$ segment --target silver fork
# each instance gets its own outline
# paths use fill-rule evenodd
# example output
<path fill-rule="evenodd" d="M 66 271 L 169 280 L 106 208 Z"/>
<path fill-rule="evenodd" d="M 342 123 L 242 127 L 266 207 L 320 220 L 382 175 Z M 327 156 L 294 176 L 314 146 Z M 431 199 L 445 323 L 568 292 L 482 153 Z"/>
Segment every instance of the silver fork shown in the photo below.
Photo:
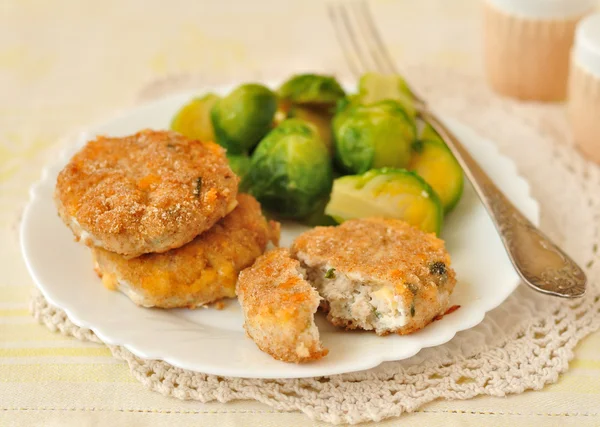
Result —
<path fill-rule="evenodd" d="M 523 215 L 519 211 L 497 187 L 452 133 L 428 107 L 426 101 L 420 97 L 410 88 L 419 117 L 428 122 L 442 137 L 460 164 L 492 219 L 513 265 L 522 279 L 535 290 L 550 295 L 572 298 L 584 296 L 587 279 L 581 268 Z M 365 1 L 328 3 L 329 16 L 348 64 L 355 77 L 365 72 L 372 71 L 387 74 L 397 74 L 397 70 L 372 18 L 368 5 Z"/>

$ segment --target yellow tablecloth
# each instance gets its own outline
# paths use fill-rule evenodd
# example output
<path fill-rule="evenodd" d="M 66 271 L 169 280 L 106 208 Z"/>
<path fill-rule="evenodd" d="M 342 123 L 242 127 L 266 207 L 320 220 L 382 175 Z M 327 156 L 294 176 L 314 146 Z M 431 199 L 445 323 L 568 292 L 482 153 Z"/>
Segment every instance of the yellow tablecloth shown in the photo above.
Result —
<path fill-rule="evenodd" d="M 262 79 L 308 69 L 346 74 L 343 57 L 335 41 L 323 1 L 200 1 L 172 0 L 168 2 L 135 0 L 78 1 L 4 0 L 0 3 L 0 304 L 0 425 L 180 425 L 209 425 L 304 426 L 310 422 L 303 414 L 277 412 L 259 403 L 204 404 L 174 400 L 146 390 L 130 376 L 126 365 L 112 358 L 107 348 L 54 334 L 33 321 L 27 307 L 33 285 L 22 261 L 18 241 L 19 216 L 28 197 L 27 187 L 38 178 L 43 165 L 55 156 L 62 135 L 111 115 L 139 99 L 142 88 L 168 76 L 185 73 L 204 76 L 207 82 L 225 82 L 236 79 Z M 600 426 L 600 332 L 581 342 L 569 372 L 557 383 L 541 391 L 503 398 L 485 398 L 456 402 L 435 402 L 397 420 L 389 420 L 383 425 L 428 426 L 456 425 L 517 426 Z M 480 65 L 479 6 L 477 0 L 401 2 L 373 1 L 373 11 L 394 56 L 401 62 L 430 64 L 478 73 Z"/>

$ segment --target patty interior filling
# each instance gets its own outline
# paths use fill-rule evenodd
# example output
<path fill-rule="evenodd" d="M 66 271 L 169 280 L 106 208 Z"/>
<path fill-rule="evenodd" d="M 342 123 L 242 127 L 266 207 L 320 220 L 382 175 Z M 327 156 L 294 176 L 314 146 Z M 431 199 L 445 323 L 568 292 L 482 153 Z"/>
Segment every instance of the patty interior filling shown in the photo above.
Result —
<path fill-rule="evenodd" d="M 328 265 L 310 266 L 301 261 L 302 265 L 307 271 L 307 281 L 313 285 L 324 300 L 323 307 L 328 310 L 330 319 L 345 322 L 347 326 L 359 328 L 366 330 L 391 331 L 406 325 L 409 321 L 410 315 L 410 305 L 399 296 L 395 295 L 392 288 L 388 285 L 369 282 L 358 275 L 352 276 L 340 273 Z"/>

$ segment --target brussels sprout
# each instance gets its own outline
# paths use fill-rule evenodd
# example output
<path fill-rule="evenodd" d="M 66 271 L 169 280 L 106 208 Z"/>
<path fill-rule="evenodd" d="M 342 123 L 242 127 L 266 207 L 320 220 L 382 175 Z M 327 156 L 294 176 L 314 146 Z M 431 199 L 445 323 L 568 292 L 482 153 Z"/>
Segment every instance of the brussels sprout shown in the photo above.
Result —
<path fill-rule="evenodd" d="M 337 225 L 337 222 L 331 217 L 325 214 L 325 208 L 329 201 L 329 198 L 327 197 L 318 202 L 317 202 L 315 210 L 306 217 L 302 219 L 302 223 L 309 226 L 313 227 L 320 226 L 326 226 Z"/>
<path fill-rule="evenodd" d="M 340 166 L 352 173 L 362 173 L 372 168 L 389 167 L 404 167 L 408 164 L 411 153 L 411 144 L 415 140 L 416 130 L 414 123 L 407 116 L 405 112 L 396 101 L 388 100 L 369 105 L 358 105 L 337 113 L 333 120 L 333 132 L 335 140 L 336 159 Z"/>
<path fill-rule="evenodd" d="M 442 138 L 437 132 L 429 123 L 425 122 L 425 124 L 420 134 L 420 140 L 439 141 L 444 143 L 443 139 Z"/>
<path fill-rule="evenodd" d="M 265 208 L 285 218 L 303 218 L 310 214 L 316 209 L 319 202 L 328 196 L 332 183 L 332 170 L 327 150 L 310 125 L 296 119 L 288 119 L 272 131 L 259 143 L 251 158 L 251 166 L 248 176 L 251 187 L 251 192 L 261 203 Z"/>
<path fill-rule="evenodd" d="M 288 118 L 280 123 L 280 124 L 269 133 L 269 136 L 281 135 L 294 134 L 299 134 L 307 137 L 319 139 L 318 129 L 312 124 L 304 120 L 297 118 Z"/>
<path fill-rule="evenodd" d="M 413 96 L 405 80 L 400 75 L 386 75 L 374 73 L 365 73 L 359 81 L 358 90 L 359 93 L 354 101 L 365 105 L 384 100 L 396 100 L 406 111 L 409 116 L 414 119 L 416 115 Z"/>
<path fill-rule="evenodd" d="M 171 129 L 182 134 L 186 137 L 203 141 L 214 141 L 215 137 L 210 115 L 211 110 L 214 105 L 221 97 L 210 93 L 203 97 L 194 99 L 182 107 L 174 117 L 171 123 Z"/>
<path fill-rule="evenodd" d="M 345 96 L 345 92 L 335 78 L 331 76 L 312 74 L 302 74 L 294 76 L 281 85 L 277 93 L 281 99 L 296 105 L 303 105 L 318 106 L 323 108 L 328 107 L 334 107 L 337 101 Z"/>
<path fill-rule="evenodd" d="M 297 106 L 291 109 L 288 117 L 302 119 L 314 125 L 321 139 L 329 151 L 331 156 L 334 152 L 332 131 L 331 126 L 331 121 L 333 116 L 334 115 L 323 109 L 311 108 L 307 107 Z"/>
<path fill-rule="evenodd" d="M 427 182 L 434 190 L 439 197 L 446 214 L 458 203 L 462 194 L 463 186 L 463 175 L 461 167 L 449 149 L 443 141 L 439 140 L 425 140 L 423 141 L 416 141 L 413 145 L 413 154 L 408 169 L 413 170 Z"/>
<path fill-rule="evenodd" d="M 235 174 L 242 179 L 246 175 L 250 168 L 250 163 L 251 161 L 249 156 L 243 155 L 227 155 L 230 167 Z"/>
<path fill-rule="evenodd" d="M 277 100 L 275 94 L 265 86 L 258 84 L 243 84 L 215 104 L 211 111 L 211 118 L 216 137 L 216 142 L 223 146 L 232 154 L 240 154 L 251 150 L 271 128 L 273 120 L 277 107 Z"/>
<path fill-rule="evenodd" d="M 291 108 L 291 105 L 285 101 L 279 100 L 278 103 L 277 109 L 274 115 L 272 126 L 275 127 L 279 126 L 288 116 L 289 112 Z"/>
<path fill-rule="evenodd" d="M 228 155 L 229 165 L 233 172 L 240 178 L 239 191 L 244 192 L 248 190 L 248 181 L 247 176 L 250 169 L 250 165 L 251 161 L 247 155 Z"/>
<path fill-rule="evenodd" d="M 334 181 L 330 202 L 324 212 L 340 223 L 348 219 L 375 216 L 401 219 L 427 232 L 440 233 L 443 217 L 443 210 L 440 202 L 436 194 L 424 180 L 416 174 L 403 169 L 382 168 L 369 171 L 361 175 L 352 175 L 339 178 Z"/>
<path fill-rule="evenodd" d="M 334 113 L 338 114 L 343 112 L 350 107 L 358 105 L 360 105 L 360 103 L 358 99 L 358 95 L 354 94 L 355 95 L 347 95 L 346 97 L 342 98 L 341 98 L 337 101 Z"/>

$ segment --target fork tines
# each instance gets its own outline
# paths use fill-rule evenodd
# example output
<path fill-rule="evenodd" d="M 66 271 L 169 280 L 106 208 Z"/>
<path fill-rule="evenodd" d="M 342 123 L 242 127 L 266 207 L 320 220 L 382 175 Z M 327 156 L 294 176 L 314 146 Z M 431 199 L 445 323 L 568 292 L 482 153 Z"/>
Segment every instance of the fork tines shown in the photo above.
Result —
<path fill-rule="evenodd" d="M 338 40 L 351 71 L 357 76 L 366 72 L 374 71 L 386 74 L 397 74 L 396 68 L 375 24 L 367 2 L 363 1 L 350 1 L 348 2 L 333 2 L 328 4 L 328 11 Z"/>

